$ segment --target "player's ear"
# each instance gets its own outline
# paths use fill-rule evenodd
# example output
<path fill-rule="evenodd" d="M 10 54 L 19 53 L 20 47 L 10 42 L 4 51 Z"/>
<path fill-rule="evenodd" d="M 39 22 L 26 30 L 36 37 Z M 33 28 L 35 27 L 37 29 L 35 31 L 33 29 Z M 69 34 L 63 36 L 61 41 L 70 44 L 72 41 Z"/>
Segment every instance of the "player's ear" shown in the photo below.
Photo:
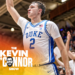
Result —
<path fill-rule="evenodd" d="M 39 13 L 42 13 L 42 9 L 39 9 Z"/>

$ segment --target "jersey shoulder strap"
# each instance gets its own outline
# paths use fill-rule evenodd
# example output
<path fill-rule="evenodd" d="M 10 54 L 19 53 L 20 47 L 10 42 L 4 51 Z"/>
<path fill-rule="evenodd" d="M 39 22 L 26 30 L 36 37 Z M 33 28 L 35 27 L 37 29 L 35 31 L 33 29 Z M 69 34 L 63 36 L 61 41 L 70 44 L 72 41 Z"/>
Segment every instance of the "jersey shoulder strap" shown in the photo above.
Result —
<path fill-rule="evenodd" d="M 51 37 L 47 30 L 46 25 L 47 27 L 47 22 L 51 20 L 46 20 L 45 22 L 44 29 L 46 33 L 49 37 Z"/>
<path fill-rule="evenodd" d="M 30 22 L 27 22 L 25 26 L 23 36 L 24 36 L 27 26 Z"/>

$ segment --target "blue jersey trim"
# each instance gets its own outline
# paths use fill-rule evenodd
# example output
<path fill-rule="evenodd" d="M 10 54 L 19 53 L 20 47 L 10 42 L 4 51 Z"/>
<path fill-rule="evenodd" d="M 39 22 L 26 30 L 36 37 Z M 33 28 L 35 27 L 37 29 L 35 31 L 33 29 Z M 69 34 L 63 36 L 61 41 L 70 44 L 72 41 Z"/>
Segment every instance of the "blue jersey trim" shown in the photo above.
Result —
<path fill-rule="evenodd" d="M 54 45 L 54 41 L 52 37 L 50 38 L 51 40 L 51 58 L 52 56 L 51 62 L 55 62 L 54 52 L 53 51 Z"/>
<path fill-rule="evenodd" d="M 49 20 L 46 20 L 44 27 L 46 34 L 50 37 L 51 37 L 46 28 L 46 25 Z"/>
<path fill-rule="evenodd" d="M 55 73 L 55 75 L 59 75 L 59 74 L 58 70 L 55 64 L 51 64 L 53 65 L 53 69 Z"/>
<path fill-rule="evenodd" d="M 24 37 L 27 25 L 31 22 L 27 22 L 24 29 L 23 37 Z"/>
<path fill-rule="evenodd" d="M 40 22 L 35 25 L 33 25 L 30 21 L 30 25 L 33 27 L 36 27 L 37 26 L 44 21 L 46 20 L 44 20 Z"/>
<path fill-rule="evenodd" d="M 50 20 L 46 20 L 44 27 L 46 33 L 49 37 L 49 62 L 51 62 L 51 63 L 55 61 L 53 50 L 53 45 L 54 43 L 53 39 L 48 32 L 46 28 L 47 22 Z"/>
<path fill-rule="evenodd" d="M 50 36 L 46 29 L 47 19 L 44 26 L 44 28 L 46 33 L 49 37 L 49 62 L 51 62 L 50 55 L 50 50 L 51 52 L 50 47 Z"/>
<path fill-rule="evenodd" d="M 51 62 L 50 59 L 50 38 L 49 41 L 49 62 Z"/>

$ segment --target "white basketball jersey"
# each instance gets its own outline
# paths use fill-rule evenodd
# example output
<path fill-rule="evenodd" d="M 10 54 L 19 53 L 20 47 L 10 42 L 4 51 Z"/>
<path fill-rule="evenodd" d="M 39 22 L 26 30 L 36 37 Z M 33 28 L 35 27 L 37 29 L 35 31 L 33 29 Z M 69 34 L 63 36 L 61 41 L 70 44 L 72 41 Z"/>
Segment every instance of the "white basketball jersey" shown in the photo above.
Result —
<path fill-rule="evenodd" d="M 23 37 L 23 42 L 25 51 L 26 50 L 28 50 L 28 56 L 32 58 L 33 60 L 33 62 L 34 64 L 39 63 L 37 64 L 43 63 L 43 64 L 47 63 L 51 63 L 55 61 L 53 51 L 53 45 L 54 43 L 52 38 L 49 34 L 46 29 L 47 20 L 44 20 L 40 22 L 35 25 L 34 25 L 30 22 L 28 22 L 25 26 Z"/>
<path fill-rule="evenodd" d="M 73 75 L 75 75 L 75 61 L 74 60 L 70 60 L 69 63 L 69 65 L 73 73 Z"/>

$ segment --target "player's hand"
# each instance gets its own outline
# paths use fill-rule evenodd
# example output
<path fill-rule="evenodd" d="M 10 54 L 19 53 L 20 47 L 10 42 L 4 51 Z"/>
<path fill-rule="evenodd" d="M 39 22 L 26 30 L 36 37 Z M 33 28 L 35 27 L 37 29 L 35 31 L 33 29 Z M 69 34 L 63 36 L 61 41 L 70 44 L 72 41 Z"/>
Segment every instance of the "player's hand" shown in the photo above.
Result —
<path fill-rule="evenodd" d="M 69 70 L 66 70 L 66 75 L 71 75 L 72 72 L 70 68 Z"/>
<path fill-rule="evenodd" d="M 71 36 L 71 35 L 69 31 L 67 33 L 67 40 L 69 40 L 70 42 Z"/>

